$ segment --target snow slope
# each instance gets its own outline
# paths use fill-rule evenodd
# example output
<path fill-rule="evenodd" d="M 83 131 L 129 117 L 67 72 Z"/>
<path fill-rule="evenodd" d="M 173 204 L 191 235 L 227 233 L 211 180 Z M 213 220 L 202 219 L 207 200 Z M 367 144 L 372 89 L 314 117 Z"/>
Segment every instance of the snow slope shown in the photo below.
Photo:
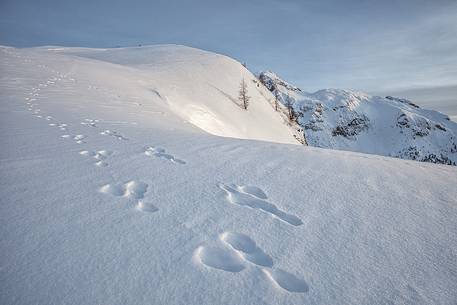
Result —
<path fill-rule="evenodd" d="M 171 77 L 177 61 L 170 58 L 170 72 L 164 60 L 161 72 L 153 72 L 142 65 L 111 64 L 115 52 L 95 50 L 48 51 L 41 49 L 17 49 L 2 47 L 0 51 L 0 120 L 1 124 L 0 177 L 0 248 L 0 304 L 367 304 L 454 304 L 457 297 L 457 200 L 457 169 L 453 167 L 347 152 L 270 142 L 217 137 L 188 124 L 184 115 L 169 105 L 176 103 L 200 105 L 200 100 L 191 100 L 191 96 L 202 96 L 197 89 L 184 97 L 164 89 L 151 74 Z M 116 54 L 116 62 L 129 61 L 137 49 L 125 49 Z M 181 88 L 189 86 L 184 76 L 173 85 Z M 201 107 L 212 107 L 205 98 Z M 82 52 L 93 57 L 75 55 Z"/>
<path fill-rule="evenodd" d="M 172 111 L 188 122 L 212 134 L 229 137 L 264 140 L 285 143 L 299 144 L 293 137 L 289 128 L 284 124 L 282 119 L 277 117 L 268 104 L 255 83 L 256 77 L 235 60 L 225 56 L 193 48 L 175 45 L 161 45 L 152 47 L 107 49 L 43 48 L 44 51 L 76 56 L 87 58 L 133 68 L 129 71 L 136 75 L 129 76 L 137 85 L 132 94 L 145 103 L 152 97 L 170 107 Z M 247 82 L 250 105 L 247 111 L 241 108 L 238 99 L 238 92 L 242 78 Z M 143 90 L 143 95 L 138 97 L 138 87 Z"/>
<path fill-rule="evenodd" d="M 294 86 L 289 84 L 271 72 L 264 72 L 259 76 L 263 83 L 273 92 L 278 92 L 283 104 L 289 96 L 295 110 L 299 115 L 297 121 L 303 128 L 308 145 L 320 147 L 361 152 L 429 162 L 455 165 L 457 161 L 457 123 L 452 121 L 445 115 L 435 111 L 423 109 L 407 100 L 389 96 L 385 98 L 373 96 L 360 92 L 337 89 L 326 89 L 311 93 L 304 92 Z"/>

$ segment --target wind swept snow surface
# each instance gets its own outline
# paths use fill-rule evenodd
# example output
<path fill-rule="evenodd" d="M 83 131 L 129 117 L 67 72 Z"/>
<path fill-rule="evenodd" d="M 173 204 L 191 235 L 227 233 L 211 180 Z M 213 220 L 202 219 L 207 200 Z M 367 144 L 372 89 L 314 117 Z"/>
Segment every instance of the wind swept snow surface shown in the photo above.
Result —
<path fill-rule="evenodd" d="M 241 76 L 248 79 L 249 73 L 232 60 L 219 55 L 177 46 L 159 46 L 144 48 L 101 50 L 60 48 L 56 50 L 0 48 L 0 119 L 1 124 L 0 177 L 0 221 L 2 228 L 0 239 L 0 304 L 378 304 L 454 304 L 457 297 L 457 167 L 278 143 L 295 141 L 268 103 L 264 108 L 259 96 L 253 98 L 252 109 L 245 112 L 225 95 L 235 96 Z M 193 108 L 210 111 L 221 125 L 222 135 L 271 141 L 244 140 L 214 136 L 206 132 L 220 134 L 192 122 Z"/>

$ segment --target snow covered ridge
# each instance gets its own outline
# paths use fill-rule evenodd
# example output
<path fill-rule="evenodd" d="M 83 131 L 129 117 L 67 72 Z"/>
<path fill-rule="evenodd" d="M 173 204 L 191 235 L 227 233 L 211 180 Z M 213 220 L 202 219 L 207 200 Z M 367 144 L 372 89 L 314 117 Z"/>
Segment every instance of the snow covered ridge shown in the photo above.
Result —
<path fill-rule="evenodd" d="M 275 94 L 283 105 L 289 104 L 295 114 L 292 120 L 302 127 L 306 141 L 310 145 L 319 147 L 360 152 L 428 162 L 455 165 L 457 161 L 457 124 L 441 113 L 421 108 L 409 100 L 388 96 L 384 98 L 370 95 L 357 91 L 334 89 L 326 89 L 311 93 L 307 93 L 282 80 L 275 74 L 271 72 L 261 72 L 259 78 L 266 87 Z"/>
<path fill-rule="evenodd" d="M 188 122 L 212 134 L 229 137 L 261 140 L 293 144 L 299 144 L 294 138 L 289 127 L 274 112 L 272 108 L 266 101 L 272 94 L 257 84 L 257 78 L 237 61 L 226 56 L 189 47 L 176 45 L 158 45 L 154 46 L 108 49 L 68 48 L 39 48 L 43 52 L 82 58 L 116 65 L 138 73 L 136 76 L 138 89 L 142 91 L 148 90 L 148 100 L 153 99 L 162 104 L 166 104 L 172 112 Z M 243 109 L 238 98 L 239 87 L 243 79 L 247 87 L 247 93 L 250 97 L 248 110 Z"/>

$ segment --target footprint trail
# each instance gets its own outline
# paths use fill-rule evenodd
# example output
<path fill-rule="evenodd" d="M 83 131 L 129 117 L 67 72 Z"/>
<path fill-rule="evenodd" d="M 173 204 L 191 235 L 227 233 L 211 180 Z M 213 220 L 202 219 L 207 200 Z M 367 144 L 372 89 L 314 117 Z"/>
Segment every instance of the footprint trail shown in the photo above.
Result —
<path fill-rule="evenodd" d="M 279 209 L 273 204 L 264 199 L 268 198 L 265 193 L 259 188 L 252 186 L 239 186 L 234 184 L 228 185 L 221 183 L 217 185 L 226 192 L 227 198 L 230 203 L 248 207 L 254 209 L 260 210 L 269 214 L 291 225 L 296 226 L 302 225 L 303 223 L 300 218 L 294 215 L 285 212 Z"/>
<path fill-rule="evenodd" d="M 119 134 L 115 131 L 107 130 L 105 130 L 101 132 L 100 131 L 100 135 L 105 135 L 114 137 L 118 139 L 119 140 L 127 140 L 129 139 Z"/>
<path fill-rule="evenodd" d="M 182 160 L 175 158 L 173 155 L 169 154 L 166 153 L 165 149 L 151 146 L 146 148 L 144 153 L 148 156 L 160 158 L 170 161 L 174 163 L 181 164 L 186 164 L 186 162 Z"/>

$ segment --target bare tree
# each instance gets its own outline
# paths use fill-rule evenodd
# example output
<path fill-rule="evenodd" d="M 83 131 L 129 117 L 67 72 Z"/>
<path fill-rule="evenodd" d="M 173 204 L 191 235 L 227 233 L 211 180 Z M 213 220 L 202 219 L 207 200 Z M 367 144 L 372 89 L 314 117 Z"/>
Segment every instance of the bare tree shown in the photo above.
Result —
<path fill-rule="evenodd" d="M 293 103 L 292 98 L 288 95 L 286 97 L 286 105 L 288 113 L 288 117 L 291 122 L 295 121 L 296 117 L 296 113 L 293 107 Z"/>
<path fill-rule="evenodd" d="M 280 99 L 279 91 L 276 89 L 274 93 L 275 98 L 274 103 L 275 107 L 275 111 L 278 111 L 279 109 L 279 97 Z"/>
<path fill-rule="evenodd" d="M 250 98 L 248 95 L 247 89 L 247 85 L 244 78 L 243 78 L 240 84 L 239 97 L 240 102 L 241 102 L 244 109 L 247 110 L 249 103 Z"/>

